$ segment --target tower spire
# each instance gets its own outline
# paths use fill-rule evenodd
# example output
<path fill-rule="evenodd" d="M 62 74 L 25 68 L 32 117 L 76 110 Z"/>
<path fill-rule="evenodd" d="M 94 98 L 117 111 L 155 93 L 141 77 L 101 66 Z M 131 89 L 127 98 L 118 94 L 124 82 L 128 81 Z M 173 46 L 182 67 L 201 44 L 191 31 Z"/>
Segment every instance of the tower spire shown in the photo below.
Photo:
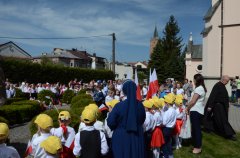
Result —
<path fill-rule="evenodd" d="M 153 33 L 153 38 L 158 38 L 158 34 L 157 27 L 155 24 L 154 35 Z"/>

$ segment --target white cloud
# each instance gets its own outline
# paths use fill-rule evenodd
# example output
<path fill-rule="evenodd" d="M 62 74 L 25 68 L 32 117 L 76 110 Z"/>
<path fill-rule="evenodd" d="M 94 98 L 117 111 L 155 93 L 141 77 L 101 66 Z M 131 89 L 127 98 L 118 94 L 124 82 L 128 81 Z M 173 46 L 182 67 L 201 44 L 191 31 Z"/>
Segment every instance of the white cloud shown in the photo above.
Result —
<path fill-rule="evenodd" d="M 84 3 L 79 1 L 75 2 L 77 4 L 71 4 L 72 1 L 67 2 L 61 6 L 56 4 L 60 1 L 50 1 L 40 0 L 35 2 L 31 1 L 22 1 L 22 3 L 12 2 L 6 3 L 0 2 L 0 19 L 1 27 L 0 32 L 1 36 L 35 37 L 69 37 L 84 36 L 107 35 L 115 31 L 117 38 L 117 42 L 119 46 L 127 44 L 133 46 L 149 47 L 149 41 L 153 32 L 155 22 L 162 30 L 164 26 L 163 26 L 170 14 L 174 14 L 179 17 L 188 16 L 198 16 L 202 9 L 197 6 L 189 7 L 189 5 L 184 6 L 182 3 L 182 8 L 172 10 L 170 6 L 177 1 L 175 0 L 132 0 L 127 2 L 120 0 L 102 0 L 100 4 L 98 1 L 95 5 L 89 2 Z M 84 47 L 84 48 L 108 56 L 111 49 L 111 37 L 102 37 L 100 38 L 96 38 L 72 40 L 21 40 L 22 43 L 34 46 L 43 47 L 61 47 L 70 49 L 72 47 Z M 107 7 L 107 3 L 114 3 L 119 4 L 119 8 L 111 8 Z M 120 6 L 128 5 L 131 9 L 126 10 Z"/>

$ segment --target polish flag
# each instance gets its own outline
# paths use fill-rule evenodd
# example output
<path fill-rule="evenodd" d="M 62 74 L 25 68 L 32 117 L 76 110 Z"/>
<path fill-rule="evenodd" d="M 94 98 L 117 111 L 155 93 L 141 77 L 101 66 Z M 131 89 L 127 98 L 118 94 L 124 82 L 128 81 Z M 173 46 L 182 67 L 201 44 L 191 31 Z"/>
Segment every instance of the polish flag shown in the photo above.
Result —
<path fill-rule="evenodd" d="M 147 100 L 151 98 L 152 98 L 152 96 L 156 94 L 159 88 L 159 86 L 157 78 L 156 70 L 154 69 L 153 73 L 151 75 L 151 69 L 150 72 L 150 77 L 149 86 L 147 94 L 147 99 L 146 97 Z"/>
<path fill-rule="evenodd" d="M 142 101 L 141 90 L 138 80 L 137 72 L 137 68 L 135 71 L 135 83 L 137 87 L 136 94 L 137 100 Z"/>
<path fill-rule="evenodd" d="M 25 152 L 24 157 L 26 157 L 30 155 L 31 153 L 32 155 L 32 150 L 31 141 L 29 139 L 28 143 L 27 148 Z"/>

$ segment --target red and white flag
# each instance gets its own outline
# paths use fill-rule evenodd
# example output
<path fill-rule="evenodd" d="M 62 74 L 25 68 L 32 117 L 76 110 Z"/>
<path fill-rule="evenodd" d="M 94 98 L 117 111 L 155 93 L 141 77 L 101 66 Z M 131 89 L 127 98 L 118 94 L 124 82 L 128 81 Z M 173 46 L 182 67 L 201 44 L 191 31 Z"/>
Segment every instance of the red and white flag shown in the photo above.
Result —
<path fill-rule="evenodd" d="M 137 87 L 136 94 L 136 96 L 137 100 L 142 101 L 141 90 L 138 80 L 137 69 L 135 71 L 135 83 Z"/>
<path fill-rule="evenodd" d="M 152 74 L 151 73 L 151 69 L 150 71 L 149 88 L 148 86 L 147 98 L 146 98 L 147 100 L 151 98 L 152 98 L 152 96 L 156 94 L 159 88 L 159 86 L 157 76 L 155 68 Z"/>
<path fill-rule="evenodd" d="M 25 152 L 24 157 L 26 157 L 32 153 L 32 147 L 30 139 L 28 142 L 27 148 Z"/>

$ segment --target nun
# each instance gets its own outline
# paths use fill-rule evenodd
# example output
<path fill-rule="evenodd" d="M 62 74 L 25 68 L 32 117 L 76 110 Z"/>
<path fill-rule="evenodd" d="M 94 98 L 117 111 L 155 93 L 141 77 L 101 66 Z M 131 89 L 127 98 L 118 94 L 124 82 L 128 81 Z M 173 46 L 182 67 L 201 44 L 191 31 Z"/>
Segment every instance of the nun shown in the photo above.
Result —
<path fill-rule="evenodd" d="M 136 84 L 131 80 L 126 80 L 123 84 L 122 90 L 126 98 L 124 101 L 120 102 L 117 104 L 115 106 L 109 114 L 107 121 L 107 123 L 110 129 L 113 130 L 112 141 L 112 149 L 114 157 L 115 158 L 144 158 L 144 138 L 143 125 L 146 116 L 144 108 L 142 103 L 136 99 Z"/>

